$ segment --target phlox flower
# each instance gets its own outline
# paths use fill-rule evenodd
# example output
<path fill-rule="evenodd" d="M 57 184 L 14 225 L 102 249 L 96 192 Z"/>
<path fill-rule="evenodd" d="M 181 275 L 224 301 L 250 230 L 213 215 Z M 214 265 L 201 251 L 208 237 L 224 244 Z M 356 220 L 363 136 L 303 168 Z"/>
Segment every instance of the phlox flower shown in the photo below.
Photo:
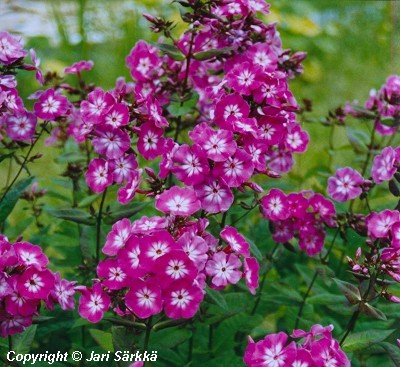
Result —
<path fill-rule="evenodd" d="M 105 244 L 102 250 L 104 254 L 109 256 L 113 256 L 117 254 L 119 250 L 125 246 L 132 233 L 131 232 L 131 224 L 128 218 L 123 218 L 115 223 L 112 227 L 112 230 L 108 233 Z"/>
<path fill-rule="evenodd" d="M 277 189 L 273 189 L 261 199 L 262 211 L 263 215 L 268 219 L 275 221 L 278 220 L 283 220 L 287 219 L 290 215 L 289 205 L 285 194 L 281 190 Z"/>
<path fill-rule="evenodd" d="M 238 270 L 242 265 L 241 261 L 239 259 L 236 255 L 232 254 L 228 255 L 221 251 L 214 254 L 211 260 L 208 261 L 206 265 L 206 274 L 212 276 L 212 284 L 218 287 L 225 287 L 228 283 L 232 284 L 236 284 L 240 280 L 242 276 L 242 272 Z"/>
<path fill-rule="evenodd" d="M 394 149 L 389 146 L 382 150 L 381 154 L 374 157 L 373 164 L 371 171 L 371 175 L 373 179 L 373 181 L 377 184 L 381 183 L 385 181 L 389 181 L 394 175 L 397 170 L 397 166 L 400 162 L 400 147 Z"/>
<path fill-rule="evenodd" d="M 95 63 L 91 60 L 85 61 L 87 60 L 81 60 L 81 61 L 74 63 L 70 66 L 65 68 L 64 71 L 64 73 L 69 74 L 79 74 L 83 71 L 87 71 L 91 70 L 94 64 Z"/>
<path fill-rule="evenodd" d="M 103 125 L 105 126 L 98 127 L 95 131 L 96 136 L 92 140 L 92 144 L 96 152 L 105 156 L 110 159 L 117 159 L 121 157 L 130 147 L 130 139 L 128 134 L 120 129 L 107 125 Z"/>
<path fill-rule="evenodd" d="M 100 88 L 95 88 L 95 90 L 89 93 L 86 100 L 81 102 L 80 109 L 83 121 L 95 124 L 96 125 L 101 123 L 104 119 L 104 117 L 107 113 L 113 106 L 116 103 L 113 97 L 110 93 L 106 92 Z"/>
<path fill-rule="evenodd" d="M 40 95 L 38 101 L 34 105 L 34 111 L 37 117 L 41 118 L 43 120 L 53 121 L 58 117 L 66 115 L 66 114 L 70 107 L 70 103 L 66 97 L 58 93 L 56 93 L 54 89 L 49 89 Z"/>
<path fill-rule="evenodd" d="M 167 214 L 171 213 L 175 215 L 188 216 L 194 213 L 200 209 L 200 203 L 196 196 L 195 192 L 189 188 L 180 188 L 175 186 L 170 189 L 165 191 L 156 198 L 156 203 L 155 205 L 157 209 Z"/>
<path fill-rule="evenodd" d="M 222 178 L 208 177 L 201 183 L 192 187 L 195 191 L 197 196 L 201 203 L 201 208 L 210 213 L 214 213 L 225 212 L 230 208 L 234 200 L 234 197 L 229 187 Z"/>
<path fill-rule="evenodd" d="M 238 232 L 236 228 L 229 226 L 225 226 L 223 230 L 221 231 L 220 236 L 230 247 L 230 249 L 240 255 L 242 255 L 246 257 L 250 256 L 250 249 L 249 251 L 250 246 L 244 237 Z"/>
<path fill-rule="evenodd" d="M 126 306 L 136 314 L 140 318 L 145 319 L 153 315 L 160 313 L 162 309 L 163 305 L 163 300 L 160 287 L 156 285 L 137 279 L 129 285 L 130 291 L 125 295 L 125 300 Z"/>
<path fill-rule="evenodd" d="M 89 164 L 88 169 L 85 175 L 87 185 L 91 188 L 90 189 L 97 193 L 103 192 L 106 188 L 112 184 L 112 176 L 109 171 L 108 162 L 101 158 L 94 158 Z"/>
<path fill-rule="evenodd" d="M 373 212 L 369 214 L 366 218 L 366 223 L 368 230 L 368 235 L 373 238 L 384 238 L 388 236 L 388 234 L 392 227 L 392 225 L 400 220 L 400 214 L 397 210 L 391 211 L 393 210 L 385 210 L 379 213 Z"/>
<path fill-rule="evenodd" d="M 95 283 L 92 288 L 82 287 L 77 287 L 77 290 L 81 292 L 81 296 L 79 300 L 79 304 L 78 311 L 81 317 L 85 318 L 89 321 L 93 323 L 99 322 L 102 319 L 103 315 L 108 309 L 111 303 L 109 296 L 104 292 L 100 283 Z"/>
<path fill-rule="evenodd" d="M 28 52 L 25 50 L 23 50 L 23 46 L 20 38 L 17 38 L 4 31 L 0 33 L 0 63 L 7 65 L 12 63 L 17 60 L 26 56 Z"/>
<path fill-rule="evenodd" d="M 328 182 L 328 192 L 331 197 L 335 200 L 340 202 L 344 202 L 348 200 L 353 199 L 359 196 L 362 192 L 361 186 L 364 182 L 363 178 L 359 172 L 349 167 L 344 167 L 346 168 L 341 168 L 336 171 L 335 177 L 329 177 Z"/>

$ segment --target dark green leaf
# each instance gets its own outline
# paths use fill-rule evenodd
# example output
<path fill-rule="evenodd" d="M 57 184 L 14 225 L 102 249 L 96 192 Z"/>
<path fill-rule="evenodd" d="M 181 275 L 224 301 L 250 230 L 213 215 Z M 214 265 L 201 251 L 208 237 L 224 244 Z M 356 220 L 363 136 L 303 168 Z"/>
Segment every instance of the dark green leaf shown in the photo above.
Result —
<path fill-rule="evenodd" d="M 129 218 L 138 213 L 144 208 L 148 205 L 148 203 L 138 202 L 131 202 L 126 205 L 118 204 L 112 206 L 108 215 L 103 218 L 103 223 L 112 225 L 119 220 L 125 218 Z"/>
<path fill-rule="evenodd" d="M 95 194 L 88 196 L 84 198 L 84 199 L 79 202 L 78 207 L 79 208 L 84 208 L 89 206 L 98 199 L 101 195 L 99 194 Z"/>
<path fill-rule="evenodd" d="M 368 152 L 368 146 L 370 142 L 370 138 L 369 135 L 362 131 L 358 129 L 356 129 L 350 126 L 347 126 L 347 134 L 349 141 L 357 153 L 364 153 Z"/>
<path fill-rule="evenodd" d="M 0 203 L 0 223 L 4 222 L 14 208 L 17 202 L 21 195 L 27 187 L 31 184 L 34 179 L 34 176 L 29 177 L 20 181 L 14 186 L 10 189 L 4 198 Z"/>
<path fill-rule="evenodd" d="M 207 51 L 195 53 L 193 56 L 194 59 L 201 61 L 207 60 L 212 58 L 218 56 L 225 54 L 234 49 L 232 48 L 234 47 L 225 47 L 227 48 L 217 49 L 211 49 Z"/>
<path fill-rule="evenodd" d="M 382 348 L 386 351 L 389 356 L 394 363 L 396 367 L 400 367 L 400 348 L 389 343 L 385 342 L 384 342 L 380 344 Z"/>
<path fill-rule="evenodd" d="M 350 334 L 345 341 L 343 345 L 343 350 L 346 352 L 353 352 L 361 350 L 383 341 L 391 335 L 395 330 L 371 330 Z"/>
<path fill-rule="evenodd" d="M 168 111 L 172 116 L 177 117 L 185 115 L 192 112 L 198 101 L 199 97 L 198 93 L 197 92 L 193 92 L 191 98 L 187 99 L 188 100 L 177 101 L 171 100 L 171 102 L 167 109 L 168 109 Z"/>
<path fill-rule="evenodd" d="M 77 223 L 89 225 L 95 225 L 96 221 L 96 219 L 91 215 L 84 211 L 77 209 L 62 209 L 58 210 L 48 209 L 47 212 L 49 215 L 54 217 L 70 221 Z"/>
<path fill-rule="evenodd" d="M 161 349 L 168 349 L 173 348 L 180 344 L 184 343 L 187 340 L 192 336 L 192 331 L 185 329 L 165 329 L 158 332 L 152 333 L 150 340 L 153 350 Z"/>
<path fill-rule="evenodd" d="M 179 48 L 173 45 L 164 43 L 163 44 L 159 44 L 155 43 L 154 45 L 162 51 L 169 56 L 174 60 L 178 61 L 182 61 L 186 59 L 185 55 L 182 52 Z"/>
<path fill-rule="evenodd" d="M 307 301 L 308 303 L 313 304 L 326 305 L 330 305 L 339 303 L 343 303 L 347 300 L 341 295 L 337 295 L 328 293 L 320 293 L 322 294 L 317 294 L 308 298 Z"/>
<path fill-rule="evenodd" d="M 251 252 L 258 261 L 262 261 L 263 260 L 263 256 L 261 252 L 257 246 L 253 241 L 246 238 L 246 240 L 249 244 L 250 246 L 250 250 Z"/>
<path fill-rule="evenodd" d="M 358 304 L 361 300 L 361 295 L 359 289 L 355 286 L 354 285 L 344 281 L 343 281 L 336 278 L 333 279 L 339 288 L 351 304 Z"/>
<path fill-rule="evenodd" d="M 386 315 L 380 310 L 372 306 L 367 303 L 365 303 L 361 305 L 360 310 L 361 312 L 379 320 L 381 320 L 386 321 L 387 319 Z"/>
<path fill-rule="evenodd" d="M 225 310 L 228 310 L 228 306 L 226 301 L 223 295 L 219 292 L 215 290 L 208 287 L 206 288 L 206 292 L 209 297 L 213 303 Z"/>
<path fill-rule="evenodd" d="M 0 156 L 0 162 L 2 162 L 4 160 L 13 156 L 15 152 L 10 153 L 6 154 Z"/>
<path fill-rule="evenodd" d="M 24 354 L 29 353 L 32 344 L 36 333 L 37 327 L 37 325 L 33 325 L 28 328 L 27 328 L 23 333 L 15 335 L 13 340 L 14 342 L 13 350 L 14 350 L 16 354 Z"/>
<path fill-rule="evenodd" d="M 389 184 L 389 191 L 396 197 L 400 197 L 400 191 L 398 186 L 396 182 L 392 179 L 391 181 L 390 179 L 388 186 Z"/>
<path fill-rule="evenodd" d="M 90 334 L 93 338 L 105 351 L 109 351 L 114 352 L 114 348 L 112 339 L 112 335 L 111 333 L 96 329 L 90 329 L 89 332 Z"/>
<path fill-rule="evenodd" d="M 95 229 L 94 227 L 90 227 L 84 226 L 86 227 L 83 227 L 81 232 L 79 241 L 81 252 L 83 259 L 87 261 L 91 261 L 95 256 L 96 248 L 96 241 L 95 243 L 96 236 Z"/>

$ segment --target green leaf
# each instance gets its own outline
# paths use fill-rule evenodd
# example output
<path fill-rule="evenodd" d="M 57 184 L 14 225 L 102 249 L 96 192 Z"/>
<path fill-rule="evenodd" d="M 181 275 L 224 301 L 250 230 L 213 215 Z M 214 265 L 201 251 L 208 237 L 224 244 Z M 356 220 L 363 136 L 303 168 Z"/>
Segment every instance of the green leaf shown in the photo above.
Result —
<path fill-rule="evenodd" d="M 192 331 L 185 329 L 165 329 L 158 332 L 152 333 L 150 339 L 152 350 L 156 350 L 160 348 L 167 349 L 173 348 L 180 344 L 184 343 L 187 340 L 192 336 Z"/>
<path fill-rule="evenodd" d="M 96 224 L 96 220 L 93 216 L 89 214 L 84 211 L 77 209 L 59 209 L 61 210 L 46 209 L 47 213 L 52 216 L 77 223 L 89 225 L 94 225 Z"/>
<path fill-rule="evenodd" d="M 337 295 L 328 293 L 323 293 L 308 297 L 307 302 L 311 304 L 326 305 L 336 304 L 345 302 L 345 298 L 341 295 Z"/>
<path fill-rule="evenodd" d="M 169 56 L 174 60 L 178 61 L 182 61 L 186 59 L 185 55 L 182 52 L 179 48 L 173 45 L 164 43 L 163 44 L 159 44 L 155 43 L 153 44 L 162 51 Z"/>
<path fill-rule="evenodd" d="M 206 292 L 209 297 L 213 302 L 215 304 L 225 310 L 228 310 L 228 305 L 223 295 L 219 292 L 215 290 L 208 287 L 206 288 Z"/>
<path fill-rule="evenodd" d="M 258 261 L 262 261 L 263 260 L 263 256 L 261 252 L 255 243 L 247 238 L 246 239 L 250 246 L 250 250 L 251 252 L 255 257 Z"/>
<path fill-rule="evenodd" d="M 14 343 L 13 350 L 14 350 L 16 354 L 24 354 L 29 353 L 32 343 L 33 343 L 37 328 L 37 325 L 33 325 L 28 328 L 22 333 L 21 334 L 17 334 L 13 339 Z"/>
<path fill-rule="evenodd" d="M 69 163 L 82 162 L 86 161 L 86 157 L 82 154 L 79 152 L 67 152 L 56 157 L 55 160 L 56 163 L 61 164 Z"/>
<path fill-rule="evenodd" d="M 354 333 L 348 336 L 343 345 L 343 350 L 346 352 L 353 352 L 361 350 L 383 341 L 389 337 L 395 330 L 394 329 L 390 330 L 371 330 Z"/>
<path fill-rule="evenodd" d="M 193 54 L 193 58 L 197 60 L 202 61 L 210 59 L 214 57 L 219 56 L 225 54 L 230 51 L 233 50 L 233 47 L 224 47 L 226 48 L 218 49 L 213 49 L 206 51 Z"/>
<path fill-rule="evenodd" d="M 344 281 L 343 281 L 336 278 L 333 279 L 339 288 L 345 296 L 350 303 L 354 305 L 354 304 L 358 304 L 361 300 L 361 295 L 359 289 L 355 286 L 354 285 Z"/>
<path fill-rule="evenodd" d="M 111 333 L 96 329 L 89 329 L 89 333 L 98 344 L 100 346 L 106 351 L 109 351 L 114 352 L 114 348 L 112 339 L 112 335 Z"/>
<path fill-rule="evenodd" d="M 361 305 L 360 310 L 361 312 L 379 320 L 381 320 L 386 321 L 387 319 L 386 315 L 380 310 L 374 307 L 367 303 L 365 303 Z"/>
<path fill-rule="evenodd" d="M 0 156 L 0 162 L 2 162 L 4 160 L 13 156 L 15 152 L 10 152 L 12 153 L 5 154 Z"/>
<path fill-rule="evenodd" d="M 84 208 L 89 206 L 98 199 L 101 195 L 99 194 L 95 194 L 88 196 L 84 198 L 84 199 L 79 202 L 78 207 L 79 208 Z"/>
<path fill-rule="evenodd" d="M 17 202 L 21 195 L 27 187 L 31 184 L 35 177 L 31 175 L 31 177 L 24 179 L 20 181 L 11 188 L 3 199 L 0 203 L 0 223 L 4 222 L 10 214 L 14 208 Z"/>
<path fill-rule="evenodd" d="M 95 229 L 94 227 L 88 227 L 86 226 L 82 228 L 82 229 L 79 241 L 80 247 L 81 252 L 83 259 L 90 262 L 95 256 L 96 248 L 96 244 L 95 240 L 96 236 Z"/>
<path fill-rule="evenodd" d="M 170 114 L 175 117 L 177 117 L 185 115 L 192 112 L 197 103 L 199 99 L 199 96 L 197 92 L 192 92 L 192 96 L 188 99 L 186 100 L 178 101 L 171 99 L 171 102 L 167 109 Z"/>
<path fill-rule="evenodd" d="M 120 220 L 124 218 L 129 218 L 138 213 L 148 205 L 148 203 L 140 202 L 131 202 L 126 205 L 118 204 L 111 206 L 109 214 L 103 218 L 103 223 L 111 225 Z"/>
<path fill-rule="evenodd" d="M 350 126 L 347 126 L 347 134 L 349 141 L 357 153 L 364 153 L 368 152 L 368 146 L 370 142 L 370 138 L 369 135 L 362 131 L 358 129 L 356 129 Z"/>
<path fill-rule="evenodd" d="M 386 342 L 380 344 L 382 348 L 386 351 L 389 356 L 394 363 L 396 367 L 400 367 L 400 351 L 399 347 Z"/>

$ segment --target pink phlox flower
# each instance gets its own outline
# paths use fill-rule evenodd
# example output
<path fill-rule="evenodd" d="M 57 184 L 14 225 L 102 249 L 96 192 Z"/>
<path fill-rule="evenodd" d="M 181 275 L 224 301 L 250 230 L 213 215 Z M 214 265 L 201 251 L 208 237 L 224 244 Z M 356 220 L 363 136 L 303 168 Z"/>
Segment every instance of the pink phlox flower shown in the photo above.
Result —
<path fill-rule="evenodd" d="M 256 288 L 258 288 L 259 284 L 259 274 L 260 266 L 256 258 L 250 257 L 244 259 L 243 267 L 244 271 L 245 281 L 247 286 L 252 294 L 255 295 L 256 293 Z"/>
<path fill-rule="evenodd" d="M 47 299 L 50 293 L 54 288 L 55 279 L 53 274 L 49 269 L 39 270 L 34 267 L 30 267 L 19 277 L 17 287 L 18 291 L 21 295 L 27 299 Z"/>
<path fill-rule="evenodd" d="M 392 211 L 387 209 L 379 213 L 373 212 L 369 214 L 366 218 L 366 225 L 368 229 L 368 235 L 373 238 L 387 238 L 388 234 L 392 227 L 392 225 L 400 220 L 400 213 L 396 210 Z"/>
<path fill-rule="evenodd" d="M 13 88 L 5 92 L 5 95 L 3 103 L 9 110 L 15 113 L 20 113 L 25 111 L 24 106 L 24 104 L 22 98 L 18 95 L 18 91 Z"/>
<path fill-rule="evenodd" d="M 140 184 L 142 180 L 142 169 L 140 169 L 132 172 L 130 176 L 128 178 L 126 186 L 119 189 L 118 192 L 118 200 L 120 203 L 125 205 L 133 199 L 140 186 Z"/>
<path fill-rule="evenodd" d="M 147 98 L 147 104 L 146 102 L 149 118 L 149 119 L 156 127 L 161 128 L 169 125 L 167 120 L 166 119 L 162 114 L 162 109 L 158 100 L 152 96 L 150 94 Z"/>
<path fill-rule="evenodd" d="M 42 85 L 44 84 L 43 74 L 39 67 L 40 65 L 40 58 L 37 57 L 36 52 L 33 48 L 29 50 L 31 58 L 33 65 L 33 70 L 35 70 L 36 71 L 35 76 L 36 80 Z"/>
<path fill-rule="evenodd" d="M 12 315 L 3 310 L 0 310 L 0 337 L 7 337 L 8 335 L 12 335 L 23 332 L 27 328 L 32 324 L 32 316 Z"/>
<path fill-rule="evenodd" d="M 49 261 L 47 257 L 39 246 L 33 245 L 27 242 L 18 242 L 13 245 L 13 248 L 20 264 L 21 264 L 27 267 L 33 266 L 39 269 L 45 268 Z"/>
<path fill-rule="evenodd" d="M 2 31 L 4 32 L 0 32 L 0 63 L 7 65 L 12 63 L 17 60 L 26 56 L 28 52 L 24 50 L 22 45 L 21 38 L 17 38 L 11 35 L 7 32 Z"/>
<path fill-rule="evenodd" d="M 136 158 L 133 154 L 126 154 L 114 160 L 109 160 L 109 168 L 113 178 L 114 183 L 123 184 L 125 180 L 129 180 L 130 177 L 134 174 L 135 170 L 138 166 Z"/>
<path fill-rule="evenodd" d="M 118 251 L 117 257 L 121 266 L 126 274 L 131 278 L 137 278 L 143 276 L 146 272 L 145 267 L 140 261 L 141 245 L 140 238 L 135 235 L 131 235 L 127 241 L 125 246 Z"/>
<path fill-rule="evenodd" d="M 52 121 L 59 117 L 66 115 L 71 106 L 67 98 L 51 88 L 47 90 L 41 94 L 38 100 L 34 105 L 34 111 L 36 116 L 44 120 Z"/>
<path fill-rule="evenodd" d="M 280 220 L 284 220 L 290 217 L 290 209 L 288 201 L 286 196 L 281 190 L 277 189 L 273 189 L 261 199 L 262 212 L 265 218 L 269 219 L 273 221 Z"/>
<path fill-rule="evenodd" d="M 128 278 L 126 273 L 123 269 L 119 260 L 114 258 L 112 259 L 107 259 L 99 263 L 97 267 L 97 273 L 98 277 L 103 279 L 102 282 L 106 287 L 112 290 L 118 290 L 124 288 L 128 283 Z"/>
<path fill-rule="evenodd" d="M 111 185 L 113 180 L 112 175 L 109 171 L 109 165 L 107 161 L 101 158 L 94 158 L 89 164 L 88 169 L 85 175 L 87 185 L 91 188 L 90 189 L 97 193 L 104 192 L 105 188 Z"/>
<path fill-rule="evenodd" d="M 239 187 L 245 182 L 253 175 L 254 167 L 251 156 L 246 152 L 242 149 L 237 149 L 234 155 L 233 155 L 228 158 L 223 162 L 216 162 L 213 171 L 214 177 L 221 177 L 229 187 Z"/>
<path fill-rule="evenodd" d="M 362 192 L 361 186 L 364 182 L 363 178 L 359 172 L 349 167 L 344 167 L 346 168 L 341 168 L 336 171 L 335 177 L 329 177 L 328 182 L 328 192 L 331 197 L 335 200 L 339 202 L 344 202 L 348 200 L 353 199 L 359 196 Z"/>
<path fill-rule="evenodd" d="M 138 316 L 139 318 L 144 319 L 161 312 L 163 307 L 163 300 L 161 290 L 159 286 L 138 279 L 133 282 L 129 284 L 130 291 L 126 294 L 125 299 L 126 306 Z"/>
<path fill-rule="evenodd" d="M 209 165 L 205 154 L 203 150 L 199 144 L 195 144 L 191 147 L 185 144 L 175 150 L 172 160 L 174 162 L 174 166 L 171 167 L 171 172 L 183 183 L 188 186 L 192 186 L 201 183 L 208 174 L 209 172 Z"/>
<path fill-rule="evenodd" d="M 300 125 L 296 125 L 292 128 L 291 128 L 289 132 L 287 133 L 285 143 L 287 148 L 292 152 L 300 153 L 304 153 L 306 150 L 310 139 L 309 135 L 306 131 L 301 129 Z"/>
<path fill-rule="evenodd" d="M 160 178 L 166 178 L 170 172 L 170 171 L 174 164 L 173 159 L 175 152 L 180 146 L 180 145 L 170 138 L 167 138 L 164 142 L 164 152 L 163 152 L 161 161 L 159 165 L 160 168 L 159 175 Z"/>
<path fill-rule="evenodd" d="M 199 308 L 200 304 L 204 297 L 203 290 L 190 279 L 180 279 L 171 283 L 167 288 L 163 290 L 164 308 L 165 312 L 168 317 L 173 319 L 186 318 L 191 318 L 195 315 Z"/>
<path fill-rule="evenodd" d="M 96 152 L 105 156 L 110 159 L 117 159 L 121 157 L 130 147 L 130 138 L 128 134 L 124 131 L 118 128 L 113 127 L 108 125 L 100 126 L 95 130 L 96 136 L 92 140 L 92 144 Z"/>
<path fill-rule="evenodd" d="M 225 226 L 223 230 L 221 231 L 220 236 L 229 246 L 231 250 L 235 252 L 239 255 L 243 255 L 245 257 L 250 257 L 250 246 L 244 237 L 244 236 L 239 233 L 236 228 L 229 226 Z"/>
<path fill-rule="evenodd" d="M 75 286 L 77 282 L 73 281 L 72 282 L 61 278 L 58 272 L 54 274 L 55 278 L 54 289 L 50 292 L 51 297 L 55 299 L 60 305 L 63 310 L 74 309 L 75 307 L 75 301 L 73 297 L 75 293 Z"/>
<path fill-rule="evenodd" d="M 115 104 L 115 100 L 111 94 L 107 92 L 100 88 L 95 88 L 94 91 L 90 92 L 87 97 L 87 101 L 85 100 L 81 102 L 80 108 L 82 116 L 83 121 L 92 123 L 96 125 L 101 123 L 104 121 L 104 117 L 107 113 Z"/>
<path fill-rule="evenodd" d="M 120 249 L 124 247 L 132 234 L 131 229 L 131 224 L 128 218 L 123 218 L 115 223 L 112 227 L 112 230 L 108 233 L 105 244 L 102 250 L 104 254 L 109 256 L 113 256 L 117 254 Z"/>
<path fill-rule="evenodd" d="M 234 93 L 223 97 L 218 101 L 215 108 L 214 115 L 215 122 L 220 128 L 232 131 L 233 121 L 242 118 L 246 118 L 249 116 L 250 108 L 248 104 L 238 93 Z"/>
<path fill-rule="evenodd" d="M 242 63 L 239 63 L 226 75 L 227 85 L 239 94 L 248 96 L 251 95 L 252 91 L 256 89 L 261 85 L 261 81 L 262 69 L 258 66 L 246 61 Z"/>
<path fill-rule="evenodd" d="M 162 128 L 159 128 L 150 122 L 146 122 L 146 123 L 140 126 L 140 130 L 138 134 L 138 138 L 137 147 L 139 153 L 147 160 L 151 160 L 165 153 L 165 138 L 163 137 L 164 131 Z"/>
<path fill-rule="evenodd" d="M 89 71 L 93 68 L 94 62 L 91 60 L 85 61 L 87 60 L 81 60 L 81 61 L 74 63 L 70 66 L 65 68 L 64 71 L 64 73 L 69 74 L 79 74 L 83 71 Z"/>
<path fill-rule="evenodd" d="M 234 197 L 229 187 L 222 178 L 216 178 L 211 176 L 206 178 L 203 182 L 193 187 L 195 191 L 197 196 L 201 203 L 201 208 L 210 213 L 214 213 L 225 212 L 230 208 L 234 200 Z"/>
<path fill-rule="evenodd" d="M 110 307 L 111 301 L 108 295 L 104 292 L 100 283 L 95 283 L 92 288 L 82 287 L 77 289 L 82 294 L 79 300 L 79 304 L 78 311 L 81 317 L 85 318 L 89 321 L 93 323 L 97 323 L 102 319 L 103 315 Z"/>
<path fill-rule="evenodd" d="M 196 265 L 199 271 L 203 270 L 208 257 L 207 251 L 208 253 L 209 248 L 205 240 L 201 237 L 190 232 L 185 232 L 177 241 L 177 243 L 181 248 L 187 255 L 192 262 Z"/>
<path fill-rule="evenodd" d="M 156 203 L 155 205 L 157 209 L 167 214 L 171 214 L 185 216 L 190 216 L 201 208 L 200 201 L 197 199 L 195 191 L 189 188 L 182 188 L 174 186 L 156 197 Z"/>
<path fill-rule="evenodd" d="M 301 229 L 299 232 L 299 246 L 301 250 L 306 252 L 309 256 L 313 256 L 321 251 L 324 245 L 325 233 L 321 230 L 314 227 L 310 227 L 305 229 Z"/>
<path fill-rule="evenodd" d="M 137 234 L 151 234 L 152 232 L 156 232 L 163 229 L 167 228 L 168 224 L 168 222 L 167 218 L 163 217 L 155 216 L 148 218 L 147 216 L 143 216 L 143 217 L 139 219 L 134 221 L 131 228 L 132 233 Z"/>
<path fill-rule="evenodd" d="M 4 124 L 5 124 L 7 136 L 12 140 L 20 141 L 21 140 L 28 140 L 33 138 L 35 133 L 37 122 L 37 118 L 34 113 L 24 110 L 14 113 L 16 114 L 4 114 L 2 118 Z"/>
<path fill-rule="evenodd" d="M 289 219 L 281 221 L 274 221 L 273 224 L 273 233 L 272 237 L 275 242 L 281 243 L 285 243 L 292 239 L 294 236 L 294 227 L 291 218 L 289 218 Z"/>
<path fill-rule="evenodd" d="M 396 150 L 389 146 L 382 150 L 381 154 L 376 156 L 373 161 L 373 165 L 371 171 L 371 175 L 375 183 L 377 184 L 381 183 L 385 181 L 389 181 L 393 177 L 396 172 L 398 167 L 397 167 L 400 162 L 400 150 L 397 148 Z"/>
<path fill-rule="evenodd" d="M 228 255 L 221 251 L 214 254 L 211 259 L 207 262 L 206 267 L 206 274 L 212 276 L 212 284 L 218 287 L 225 287 L 228 283 L 232 284 L 236 284 L 242 277 L 242 272 L 238 270 L 242 265 L 241 261 L 236 255 L 232 254 Z"/>
<path fill-rule="evenodd" d="M 103 122 L 108 125 L 110 125 L 115 128 L 119 128 L 119 127 L 127 125 L 129 122 L 130 117 L 129 114 L 129 110 L 127 105 L 123 103 L 115 103 L 106 113 L 102 115 Z"/>

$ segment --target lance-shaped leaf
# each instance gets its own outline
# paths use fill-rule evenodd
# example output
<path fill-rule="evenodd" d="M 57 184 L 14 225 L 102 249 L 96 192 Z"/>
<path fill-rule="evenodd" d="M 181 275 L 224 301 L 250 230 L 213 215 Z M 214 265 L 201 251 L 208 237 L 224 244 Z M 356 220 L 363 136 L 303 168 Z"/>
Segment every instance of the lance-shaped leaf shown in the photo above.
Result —
<path fill-rule="evenodd" d="M 111 207 L 109 212 L 107 216 L 105 216 L 103 220 L 105 224 L 109 224 L 111 225 L 118 221 L 119 220 L 125 218 L 129 218 L 141 211 L 148 203 L 139 202 L 130 202 L 130 203 L 126 205 L 116 204 L 112 206 Z"/>
<path fill-rule="evenodd" d="M 11 188 L 5 196 L 0 203 L 0 223 L 4 222 L 14 208 L 17 202 L 21 195 L 27 187 L 31 184 L 35 177 L 32 176 L 28 178 L 20 181 L 16 185 Z"/>
<path fill-rule="evenodd" d="M 227 48 L 217 49 L 213 49 L 202 52 L 195 53 L 193 56 L 194 59 L 201 61 L 207 60 L 217 56 L 223 55 L 227 53 L 232 50 L 233 50 L 233 47 L 225 47 Z"/>
<path fill-rule="evenodd" d="M 84 211 L 77 209 L 63 209 L 59 210 L 47 209 L 47 213 L 52 216 L 77 223 L 89 225 L 95 225 L 96 221 L 96 220 L 93 216 L 89 214 Z"/>
<path fill-rule="evenodd" d="M 360 303 L 362 297 L 358 288 L 352 284 L 335 278 L 333 279 L 339 288 L 345 296 L 350 303 L 354 305 Z"/>
<path fill-rule="evenodd" d="M 380 310 L 374 307 L 367 303 L 363 303 L 362 305 L 361 303 L 360 310 L 361 312 L 370 316 L 377 319 L 381 320 L 386 321 L 387 319 L 386 315 Z"/>
<path fill-rule="evenodd" d="M 179 48 L 173 45 L 164 43 L 162 44 L 154 44 L 154 45 L 174 60 L 178 61 L 182 61 L 186 59 L 185 55 L 182 52 Z"/>
<path fill-rule="evenodd" d="M 345 352 L 353 352 L 361 350 L 383 341 L 389 337 L 395 330 L 370 330 L 352 334 L 348 336 L 345 342 L 342 347 Z"/>

